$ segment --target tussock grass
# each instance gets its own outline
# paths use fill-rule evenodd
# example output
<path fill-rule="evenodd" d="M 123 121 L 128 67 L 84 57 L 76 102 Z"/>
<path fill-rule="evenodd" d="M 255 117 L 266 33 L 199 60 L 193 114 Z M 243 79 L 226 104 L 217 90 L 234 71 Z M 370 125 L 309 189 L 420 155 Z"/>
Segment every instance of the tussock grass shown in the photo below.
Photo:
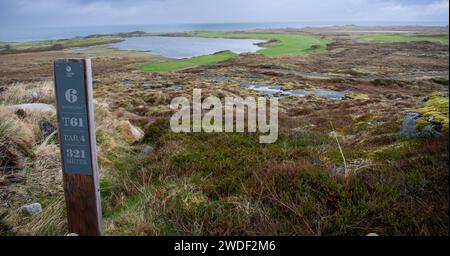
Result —
<path fill-rule="evenodd" d="M 66 211 L 63 196 L 59 196 L 51 199 L 43 208 L 43 212 L 35 216 L 31 217 L 26 217 L 21 214 L 16 212 L 10 215 L 6 220 L 14 225 L 14 231 L 16 235 L 35 236 L 59 236 L 67 234 L 67 228 Z"/>
<path fill-rule="evenodd" d="M 32 83 L 19 83 L 13 84 L 7 87 L 7 89 L 0 94 L 0 105 L 11 105 L 29 103 L 37 103 L 54 104 L 55 102 L 53 82 L 47 81 L 42 82 Z"/>
<path fill-rule="evenodd" d="M 33 127 L 17 117 L 12 113 L 4 110 L 0 110 L 0 147 L 5 147 L 8 145 L 12 145 L 16 146 L 26 153 L 31 153 L 31 147 L 36 141 L 36 137 L 33 131 Z"/>
<path fill-rule="evenodd" d="M 56 134 L 44 134 L 42 127 L 44 122 L 48 126 L 57 127 L 56 114 L 38 111 L 29 111 L 19 114 L 6 109 L 0 109 L 0 167 L 12 167 L 26 170 L 26 183 L 16 185 L 18 190 L 28 190 L 26 198 L 20 194 L 9 202 L 12 204 L 9 210 L 0 209 L 3 226 L 13 228 L 3 232 L 21 235 L 63 235 L 67 232 L 65 206 L 62 191 L 62 179 L 60 151 Z M 96 124 L 98 136 L 99 157 L 103 172 L 116 171 L 111 162 L 120 157 L 124 156 L 126 152 L 132 152 L 132 146 L 120 139 L 121 135 L 117 128 L 119 121 L 109 110 L 107 104 L 95 102 Z M 53 104 L 53 92 L 51 82 L 30 84 L 17 84 L 8 88 L 0 97 L 0 102 L 5 105 L 39 102 Z M 16 207 L 33 202 L 38 202 L 42 204 L 44 212 L 36 216 L 27 217 L 14 211 Z M 0 179 L 4 173 L 0 168 Z M 40 97 L 30 97 L 33 93 Z"/>

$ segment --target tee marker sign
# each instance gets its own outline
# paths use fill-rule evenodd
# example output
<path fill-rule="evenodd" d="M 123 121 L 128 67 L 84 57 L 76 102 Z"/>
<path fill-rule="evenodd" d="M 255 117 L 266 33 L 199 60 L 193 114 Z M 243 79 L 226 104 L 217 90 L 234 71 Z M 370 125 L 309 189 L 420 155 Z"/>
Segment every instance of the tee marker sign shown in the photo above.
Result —
<path fill-rule="evenodd" d="M 91 236 L 102 235 L 102 215 L 100 199 L 99 178 L 95 129 L 94 123 L 92 73 L 91 63 L 90 59 L 84 60 L 68 59 L 70 60 L 54 60 L 55 93 L 57 104 L 59 136 L 63 173 L 69 230 L 72 233 Z"/>

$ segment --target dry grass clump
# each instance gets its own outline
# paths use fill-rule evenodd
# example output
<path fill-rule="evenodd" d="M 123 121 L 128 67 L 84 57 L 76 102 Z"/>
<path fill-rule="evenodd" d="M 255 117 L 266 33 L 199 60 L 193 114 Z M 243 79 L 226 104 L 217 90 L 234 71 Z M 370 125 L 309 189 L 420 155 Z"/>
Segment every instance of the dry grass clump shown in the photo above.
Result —
<path fill-rule="evenodd" d="M 6 147 L 6 145 L 11 145 L 18 148 L 23 152 L 30 154 L 32 152 L 31 147 L 35 144 L 36 138 L 35 133 L 34 135 L 33 127 L 17 117 L 16 115 L 10 112 L 0 109 L 0 147 Z"/>
<path fill-rule="evenodd" d="M 56 117 L 55 113 L 36 111 L 23 111 L 19 113 L 4 109 L 0 109 L 0 175 L 11 173 L 13 176 L 16 171 L 25 174 L 26 179 L 22 182 L 8 184 L 18 193 L 10 193 L 5 199 L 5 204 L 9 205 L 10 209 L 5 209 L 5 216 L 3 222 L 12 227 L 11 233 L 19 235 L 39 235 L 46 234 L 46 230 L 50 229 L 54 219 L 62 220 L 54 213 L 58 211 L 57 203 L 52 203 L 54 197 L 60 195 L 61 181 L 59 154 L 59 147 L 55 145 L 56 139 L 55 133 L 51 131 L 56 129 Z M 29 217 L 21 214 L 16 211 L 18 206 L 36 202 L 40 202 L 44 208 L 44 212 L 36 216 Z M 12 188 L 7 186 L 0 189 L 7 191 Z"/>
<path fill-rule="evenodd" d="M 94 108 L 95 106 L 95 120 L 97 141 L 98 155 L 101 172 L 106 172 L 114 170 L 115 168 L 112 164 L 117 158 L 128 157 L 128 154 L 132 151 L 131 144 L 135 141 L 128 141 L 124 138 L 127 138 L 126 130 L 120 129 L 121 125 L 125 122 L 129 124 L 128 128 L 139 129 L 130 124 L 128 120 L 119 120 L 115 113 L 112 114 L 107 103 L 95 101 Z"/>
<path fill-rule="evenodd" d="M 31 170 L 34 174 L 32 178 L 37 179 L 32 181 L 35 182 L 41 186 L 46 187 L 45 191 L 49 192 L 54 191 L 59 191 L 57 187 L 61 184 L 62 180 L 61 166 L 60 153 L 59 146 L 52 144 L 47 145 L 41 145 L 36 148 L 35 152 L 36 156 L 33 160 L 33 169 Z M 54 189 L 50 189 L 51 186 Z"/>
<path fill-rule="evenodd" d="M 48 135 L 42 132 L 43 125 L 50 127 L 56 127 L 56 116 L 54 112 L 34 111 L 19 111 L 15 113 L 5 108 L 0 108 L 0 138 L 3 142 L 7 141 L 16 144 L 24 150 L 24 151 L 31 152 L 34 145 L 43 141 Z M 53 86 L 51 82 L 47 81 L 46 82 L 30 83 L 18 83 L 8 87 L 7 89 L 0 94 L 0 105 L 10 106 L 11 105 L 29 103 L 39 103 L 54 104 L 54 97 Z"/>
<path fill-rule="evenodd" d="M 6 218 L 6 221 L 14 226 L 13 230 L 16 235 L 33 236 L 40 236 L 63 235 L 67 233 L 67 227 L 66 212 L 64 200 L 63 196 L 57 196 L 51 200 L 48 204 L 43 207 L 43 212 L 37 215 L 31 217 L 27 217 L 17 212 L 13 213 Z"/>
<path fill-rule="evenodd" d="M 49 81 L 43 81 L 45 82 L 29 83 L 17 83 L 10 86 L 4 91 L 0 95 L 0 104 L 7 105 L 11 105 L 27 103 L 37 103 L 54 104 L 55 100 L 53 82 Z"/>
<path fill-rule="evenodd" d="M 123 197 L 121 203 L 114 208 L 112 212 L 108 211 L 106 218 L 106 233 L 110 235 L 204 235 L 225 235 L 242 234 L 247 226 L 255 219 L 261 220 L 267 214 L 246 195 L 227 197 L 220 201 L 211 200 L 205 192 L 201 184 L 195 181 L 198 177 L 183 177 L 178 179 L 171 179 L 145 187 L 141 188 L 135 196 L 127 198 Z"/>
<path fill-rule="evenodd" d="M 5 109 L 0 109 L 0 124 L 3 136 L 7 136 L 9 140 L 24 146 L 28 149 L 31 149 L 35 145 L 41 143 L 50 135 L 49 130 L 55 130 L 57 126 L 56 114 L 51 112 L 35 111 L 25 111 L 22 117 L 13 112 Z"/>
<path fill-rule="evenodd" d="M 62 188 L 62 179 L 60 153 L 58 142 L 56 113 L 52 112 L 24 110 L 14 111 L 0 107 L 0 167 L 11 167 L 15 170 L 26 170 L 26 179 L 23 183 L 13 184 L 16 189 L 23 192 L 7 197 L 10 208 L 2 210 L 1 222 L 12 228 L 11 233 L 21 235 L 60 235 L 66 233 L 66 220 Z M 120 132 L 117 128 L 119 121 L 115 115 L 109 111 L 107 104 L 95 101 L 94 105 L 95 109 L 100 162 L 102 163 L 102 171 L 114 170 L 114 166 L 111 166 L 111 160 L 124 155 L 130 151 L 130 145 L 120 139 Z M 7 105 L 29 103 L 46 103 L 53 104 L 53 85 L 49 82 L 30 84 L 17 84 L 9 88 L 0 95 L 0 104 Z M 38 201 L 43 207 L 44 211 L 36 216 L 26 216 L 17 212 L 17 207 Z"/>

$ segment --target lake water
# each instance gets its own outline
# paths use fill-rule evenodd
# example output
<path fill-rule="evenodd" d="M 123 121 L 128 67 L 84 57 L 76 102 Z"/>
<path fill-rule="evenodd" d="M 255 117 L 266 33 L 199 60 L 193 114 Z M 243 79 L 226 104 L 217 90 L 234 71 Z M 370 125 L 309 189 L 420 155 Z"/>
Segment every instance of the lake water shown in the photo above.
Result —
<path fill-rule="evenodd" d="M 152 54 L 160 55 L 166 57 L 179 59 L 211 54 L 221 51 L 229 50 L 236 53 L 252 53 L 262 49 L 262 48 L 254 44 L 265 42 L 264 40 L 244 39 L 231 39 L 209 38 L 187 37 L 175 37 L 153 36 L 148 37 L 139 37 L 125 38 L 125 41 L 111 45 L 109 46 L 123 50 L 131 50 L 140 51 Z"/>
<path fill-rule="evenodd" d="M 205 31 L 231 31 L 235 30 L 291 28 L 317 27 L 354 24 L 364 26 L 389 26 L 418 25 L 424 25 L 433 26 L 431 25 L 445 26 L 449 23 L 429 22 L 369 22 L 339 21 L 337 22 L 327 21 L 325 22 L 314 22 L 262 23 L 210 23 L 188 24 L 168 24 L 138 25 L 95 26 L 73 27 L 9 27 L 3 24 L 0 26 L 0 41 L 7 42 L 13 42 L 70 38 L 78 36 L 86 36 L 94 34 L 111 34 L 116 33 L 137 31 L 154 32 L 170 32 Z"/>

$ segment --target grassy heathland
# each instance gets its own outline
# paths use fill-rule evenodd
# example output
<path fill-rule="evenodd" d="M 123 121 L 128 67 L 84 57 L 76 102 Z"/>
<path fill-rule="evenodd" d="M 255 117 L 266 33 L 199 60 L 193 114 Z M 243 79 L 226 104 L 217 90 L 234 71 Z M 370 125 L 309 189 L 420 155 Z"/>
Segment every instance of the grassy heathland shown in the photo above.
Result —
<path fill-rule="evenodd" d="M 194 32 L 193 36 L 213 38 L 257 39 L 268 40 L 268 43 L 264 44 L 265 48 L 257 52 L 264 55 L 275 57 L 279 56 L 298 55 L 323 52 L 326 46 L 330 41 L 326 39 L 322 38 L 304 35 L 284 34 L 262 34 L 252 33 L 248 34 L 240 33 L 212 32 Z M 237 56 L 237 54 L 230 52 L 217 53 L 217 54 L 201 56 L 188 59 L 174 60 L 156 63 L 147 63 L 136 65 L 137 68 L 145 72 L 169 72 L 203 65 L 212 64 L 227 60 Z"/>
<path fill-rule="evenodd" d="M 122 40 L 112 37 L 107 36 L 103 37 L 84 38 L 78 37 L 70 39 L 47 40 L 41 41 L 19 42 L 14 42 L 10 43 L 6 42 L 0 42 L 0 53 L 11 53 L 24 52 L 39 51 L 58 50 L 75 47 L 85 47 L 90 46 L 107 44 L 114 43 L 121 41 Z"/>
<path fill-rule="evenodd" d="M 173 60 L 161 62 L 154 63 L 150 63 L 138 64 L 134 66 L 142 71 L 149 72 L 166 72 L 188 68 L 216 63 L 230 59 L 238 55 L 234 53 L 229 51 L 224 52 L 220 52 L 215 54 L 209 55 L 200 56 L 187 59 Z"/>
<path fill-rule="evenodd" d="M 425 36 L 417 36 L 397 35 L 371 35 L 363 37 L 362 36 L 362 40 L 366 41 L 385 42 L 411 42 L 426 41 L 447 44 L 449 43 L 449 39 L 448 35 Z"/>
<path fill-rule="evenodd" d="M 99 97 L 95 105 L 97 140 L 101 178 L 100 182 L 106 235 L 345 235 L 364 236 L 373 232 L 383 235 L 448 235 L 448 132 L 441 138 L 429 138 L 405 140 L 397 137 L 402 121 L 394 117 L 376 125 L 377 121 L 390 115 L 383 111 L 379 114 L 366 112 L 374 106 L 362 106 L 360 101 L 346 102 L 339 111 L 326 110 L 314 117 L 316 125 L 296 127 L 301 122 L 294 117 L 280 119 L 280 139 L 274 144 L 259 144 L 259 133 L 197 133 L 179 134 L 171 131 L 169 121 L 171 113 L 164 110 L 171 97 L 163 92 L 155 90 L 144 91 L 137 87 L 136 92 L 113 85 L 109 88 L 108 100 L 119 97 L 122 105 L 129 99 L 137 100 L 134 105 L 144 103 L 159 110 L 148 117 L 156 119 L 143 129 L 144 138 L 140 141 L 130 140 L 130 127 L 108 109 L 109 104 Z M 27 171 L 27 180 L 22 189 L 31 190 L 43 207 L 43 212 L 35 216 L 23 216 L 13 207 L 3 214 L 0 207 L 0 235 L 67 235 L 66 211 L 61 186 L 59 151 L 56 134 L 44 136 L 41 125 L 46 123 L 56 127 L 57 122 L 55 114 L 29 114 L 19 117 L 15 112 L 0 110 L 0 153 L 0 166 L 10 166 Z M 16 84 L 0 94 L 0 105 L 36 102 L 54 104 L 53 83 L 49 81 L 44 83 Z M 417 110 L 427 118 L 431 116 L 444 127 L 448 122 L 448 97 L 435 94 Z M 347 107 L 366 108 L 357 115 L 342 113 Z M 29 193 L 22 197 L 11 201 L 19 206 L 29 202 Z M 146 154 L 141 150 L 147 145 L 154 146 L 155 152 Z M 299 109 L 310 108 L 318 103 L 296 104 Z M 345 120 L 334 128 L 329 118 Z M 230 87 L 226 85 L 218 85 L 209 92 Z M 358 144 L 353 141 L 351 134 L 358 134 Z M 9 196 L 19 196 L 23 193 L 13 193 Z M 336 143 L 339 134 L 340 148 Z M 346 158 L 347 165 L 343 162 L 342 155 Z"/>

